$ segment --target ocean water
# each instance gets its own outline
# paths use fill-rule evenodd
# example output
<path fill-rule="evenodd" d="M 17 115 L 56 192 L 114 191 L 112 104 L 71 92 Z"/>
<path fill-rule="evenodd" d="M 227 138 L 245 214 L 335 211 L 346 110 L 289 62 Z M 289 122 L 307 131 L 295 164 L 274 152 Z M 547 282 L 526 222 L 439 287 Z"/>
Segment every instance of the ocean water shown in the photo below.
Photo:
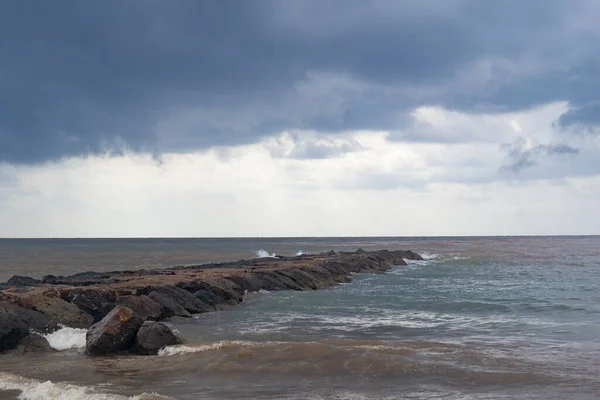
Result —
<path fill-rule="evenodd" d="M 82 354 L 86 331 L 66 328 L 47 337 L 59 352 L 45 355 L 0 355 L 0 398 L 43 399 L 423 399 L 600 399 L 600 237 L 484 237 L 480 238 L 391 238 L 68 240 L 0 241 L 0 282 L 17 273 L 39 277 L 45 274 L 70 274 L 82 271 L 145 268 L 244 258 L 260 255 L 307 253 L 329 250 L 411 249 L 425 256 L 426 261 L 412 262 L 381 275 L 356 275 L 354 281 L 321 291 L 299 292 L 263 292 L 249 294 L 243 304 L 225 311 L 198 315 L 193 319 L 172 323 L 187 343 L 163 349 L 159 355 L 148 357 L 126 356 L 90 358 Z"/>

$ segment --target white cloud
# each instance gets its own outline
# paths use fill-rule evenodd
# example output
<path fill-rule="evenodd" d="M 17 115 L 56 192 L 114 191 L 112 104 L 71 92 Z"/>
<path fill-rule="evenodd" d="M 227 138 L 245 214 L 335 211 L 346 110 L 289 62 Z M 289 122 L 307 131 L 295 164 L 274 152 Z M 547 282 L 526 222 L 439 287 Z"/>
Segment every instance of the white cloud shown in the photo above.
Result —
<path fill-rule="evenodd" d="M 410 128 L 410 135 L 426 134 L 436 136 L 451 135 L 457 138 L 464 134 L 468 139 L 447 142 L 399 140 L 399 133 L 363 131 L 346 133 L 337 136 L 314 132 L 284 133 L 252 145 L 218 148 L 190 154 L 165 154 L 159 162 L 149 154 L 77 158 L 36 166 L 5 165 L 0 170 L 0 237 L 223 236 L 436 235 L 600 233 L 594 221 L 600 219 L 597 203 L 600 193 L 599 142 L 593 137 L 569 136 L 552 128 L 552 123 L 565 109 L 565 104 L 553 104 L 527 112 L 490 115 L 468 115 L 433 107 L 415 110 L 417 124 Z M 529 147 L 562 141 L 582 149 L 575 157 L 539 157 L 537 164 L 519 174 L 503 174 L 499 169 L 506 157 L 500 144 L 510 143 L 524 135 L 530 141 Z M 324 157 L 308 157 L 314 149 L 327 151 Z"/>

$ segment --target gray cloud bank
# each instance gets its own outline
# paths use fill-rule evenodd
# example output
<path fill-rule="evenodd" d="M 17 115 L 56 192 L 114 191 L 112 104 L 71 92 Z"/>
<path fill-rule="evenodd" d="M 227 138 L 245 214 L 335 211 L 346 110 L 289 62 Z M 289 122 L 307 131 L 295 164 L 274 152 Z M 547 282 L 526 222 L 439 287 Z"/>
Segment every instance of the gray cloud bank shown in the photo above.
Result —
<path fill-rule="evenodd" d="M 559 119 L 559 126 L 597 126 L 600 85 L 599 29 L 595 20 L 600 8 L 596 1 L 520 0 L 485 1 L 473 0 L 422 1 L 262 1 L 207 0 L 203 1 L 113 0 L 85 2 L 70 0 L 40 2 L 26 0 L 0 2 L 0 162 L 35 163 L 67 156 L 127 149 L 152 152 L 187 151 L 218 145 L 244 144 L 288 128 L 332 132 L 357 129 L 397 129 L 411 123 L 407 112 L 420 105 L 436 105 L 469 112 L 518 110 L 553 101 L 568 101 L 572 109 Z"/>
<path fill-rule="evenodd" d="M 569 155 L 573 156 L 579 154 L 579 149 L 563 144 L 543 144 L 531 147 L 527 147 L 526 141 L 522 136 L 513 143 L 504 145 L 503 148 L 507 155 L 505 163 L 501 167 L 501 171 L 509 171 L 517 173 L 526 168 L 534 166 L 538 164 L 538 158 L 543 155 L 549 156 L 562 155 Z"/>

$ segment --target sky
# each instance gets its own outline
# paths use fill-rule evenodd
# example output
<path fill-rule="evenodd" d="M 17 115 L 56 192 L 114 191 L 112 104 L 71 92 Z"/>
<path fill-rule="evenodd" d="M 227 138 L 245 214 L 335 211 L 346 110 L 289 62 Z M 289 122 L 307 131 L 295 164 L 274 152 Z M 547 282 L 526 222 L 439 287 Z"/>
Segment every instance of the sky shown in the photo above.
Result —
<path fill-rule="evenodd" d="M 600 234 L 600 2 L 593 0 L 434 0 L 271 0 L 149 0 L 57 1 L 10 0 L 0 2 L 0 237 L 149 237 L 515 235 Z"/>

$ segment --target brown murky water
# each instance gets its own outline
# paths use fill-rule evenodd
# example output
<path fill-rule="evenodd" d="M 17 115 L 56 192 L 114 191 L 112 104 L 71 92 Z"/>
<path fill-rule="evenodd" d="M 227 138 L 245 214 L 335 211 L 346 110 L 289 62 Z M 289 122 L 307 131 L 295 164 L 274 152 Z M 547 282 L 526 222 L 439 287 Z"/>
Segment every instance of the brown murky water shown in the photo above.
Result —
<path fill-rule="evenodd" d="M 166 348 L 158 356 L 144 357 L 126 356 L 91 358 L 81 352 L 85 331 L 63 329 L 48 340 L 63 351 L 41 355 L 0 355 L 0 398 L 45 399 L 222 399 L 339 399 L 402 398 L 487 399 L 510 398 L 547 399 L 600 399 L 600 295 L 600 237 L 535 237 L 531 238 L 369 238 L 347 239 L 222 239 L 144 240 L 0 241 L 0 274 L 5 279 L 16 273 L 39 277 L 48 273 L 70 274 L 87 270 L 133 269 L 252 257 L 260 249 L 281 254 L 316 251 L 391 248 L 413 249 L 426 255 L 427 261 L 415 262 L 384 275 L 360 275 L 352 283 L 316 292 L 279 292 L 250 294 L 243 305 L 226 311 L 199 315 L 195 319 L 172 323 L 186 341 L 185 345 Z"/>

